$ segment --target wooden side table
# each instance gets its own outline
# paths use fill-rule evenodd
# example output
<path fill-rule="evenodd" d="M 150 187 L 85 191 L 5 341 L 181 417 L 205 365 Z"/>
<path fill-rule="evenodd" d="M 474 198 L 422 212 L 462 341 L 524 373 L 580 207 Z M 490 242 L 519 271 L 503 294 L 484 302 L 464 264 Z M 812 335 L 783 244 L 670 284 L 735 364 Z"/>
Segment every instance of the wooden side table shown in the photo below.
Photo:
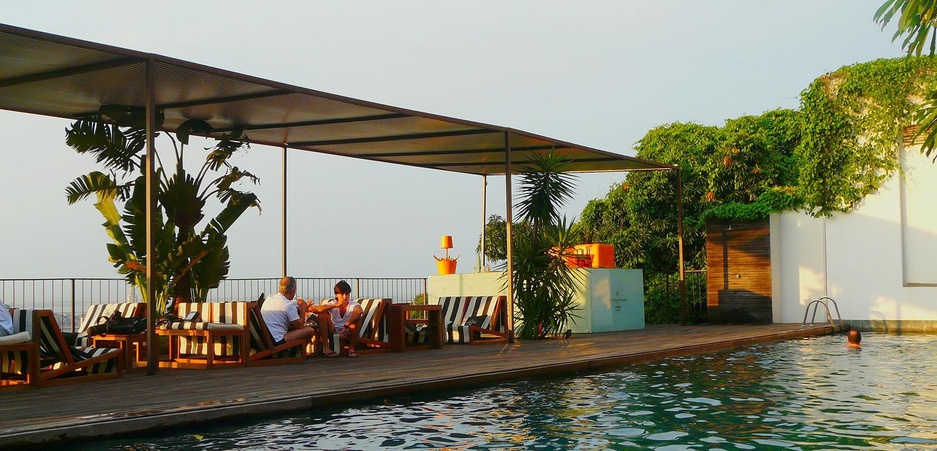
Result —
<path fill-rule="evenodd" d="M 136 334 L 119 334 L 109 333 L 105 335 L 91 336 L 91 345 L 96 348 L 113 348 L 117 347 L 123 351 L 124 371 L 129 371 L 137 367 L 140 362 L 145 362 L 146 333 Z"/>
<path fill-rule="evenodd" d="M 394 303 L 387 306 L 387 311 L 390 345 L 391 350 L 395 352 L 402 352 L 406 350 L 406 323 L 409 313 L 419 311 L 427 312 L 427 330 L 429 347 L 435 349 L 441 349 L 446 341 L 444 337 L 446 332 L 443 323 L 441 305 L 415 305 L 407 303 Z"/>

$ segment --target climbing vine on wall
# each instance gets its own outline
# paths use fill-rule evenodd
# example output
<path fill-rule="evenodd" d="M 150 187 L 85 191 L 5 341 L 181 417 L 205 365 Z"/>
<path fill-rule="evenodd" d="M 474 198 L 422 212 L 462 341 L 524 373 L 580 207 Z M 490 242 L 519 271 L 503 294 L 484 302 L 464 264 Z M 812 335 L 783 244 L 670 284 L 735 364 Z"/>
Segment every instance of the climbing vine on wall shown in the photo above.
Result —
<path fill-rule="evenodd" d="M 810 214 L 825 216 L 837 211 L 848 211 L 855 207 L 865 196 L 874 192 L 899 168 L 897 149 L 903 127 L 913 123 L 913 116 L 925 93 L 937 88 L 937 59 L 930 57 L 883 59 L 845 67 L 817 79 L 801 94 L 801 109 L 804 127 L 801 145 L 795 152 L 801 165 L 798 192 Z"/>

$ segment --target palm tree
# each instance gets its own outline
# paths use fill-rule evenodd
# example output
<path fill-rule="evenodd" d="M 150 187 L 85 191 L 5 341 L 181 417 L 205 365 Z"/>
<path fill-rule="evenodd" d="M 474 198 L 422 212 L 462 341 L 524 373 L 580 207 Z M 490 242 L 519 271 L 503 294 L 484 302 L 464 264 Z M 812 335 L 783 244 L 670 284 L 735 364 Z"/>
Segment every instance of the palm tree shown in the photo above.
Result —
<path fill-rule="evenodd" d="M 874 21 L 884 27 L 888 24 L 897 16 L 897 29 L 891 40 L 894 41 L 903 35 L 902 47 L 909 56 L 920 56 L 926 45 L 929 49 L 929 54 L 933 56 L 937 47 L 937 0 L 886 0 L 884 4 L 877 10 L 874 16 Z M 929 158 L 937 145 L 937 91 L 927 94 L 923 104 L 915 114 L 915 121 L 919 127 L 914 137 L 925 135 L 922 150 Z M 933 157 L 937 161 L 937 154 Z"/>
<path fill-rule="evenodd" d="M 175 140 L 169 134 L 174 150 L 175 162 L 168 172 L 157 154 L 157 209 L 153 223 L 156 245 L 153 261 L 156 271 L 156 280 L 146 281 L 145 271 L 147 260 L 145 241 L 145 114 L 138 108 L 105 106 L 96 114 L 76 120 L 66 131 L 66 143 L 79 153 L 93 155 L 111 174 L 95 171 L 77 178 L 65 190 L 70 205 L 91 196 L 98 198 L 95 206 L 105 218 L 104 226 L 112 241 L 108 246 L 109 259 L 129 283 L 138 287 L 147 303 L 147 284 L 152 283 L 157 294 L 158 309 L 162 311 L 169 296 L 204 302 L 209 291 L 228 275 L 229 255 L 225 232 L 250 206 L 260 208 L 256 195 L 232 188 L 241 180 L 259 183 L 257 177 L 230 164 L 229 159 L 238 151 L 250 146 L 241 129 L 224 134 L 211 149 L 197 175 L 188 174 L 183 165 L 185 147 L 191 133 L 210 134 L 213 127 L 201 120 L 188 120 L 177 129 Z M 211 197 L 215 197 L 225 205 L 219 214 L 205 223 L 201 231 L 195 229 L 205 219 L 204 208 Z M 124 214 L 118 213 L 117 201 L 124 202 Z"/>
<path fill-rule="evenodd" d="M 573 176 L 565 172 L 568 162 L 554 152 L 547 154 L 534 156 L 525 167 L 521 175 L 521 199 L 519 203 L 519 213 L 521 224 L 514 236 L 514 265 L 513 269 L 514 301 L 521 324 L 518 334 L 520 338 L 537 338 L 562 331 L 573 316 L 575 290 L 579 281 L 564 259 L 568 249 L 577 243 L 573 227 L 558 211 L 572 196 L 575 184 Z"/>

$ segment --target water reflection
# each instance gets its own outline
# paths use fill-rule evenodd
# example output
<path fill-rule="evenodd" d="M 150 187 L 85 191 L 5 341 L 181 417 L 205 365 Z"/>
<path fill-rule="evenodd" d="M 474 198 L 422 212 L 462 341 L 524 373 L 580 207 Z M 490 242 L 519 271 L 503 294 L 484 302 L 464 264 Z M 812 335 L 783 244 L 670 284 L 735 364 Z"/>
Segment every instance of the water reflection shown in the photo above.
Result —
<path fill-rule="evenodd" d="M 937 446 L 937 364 L 932 357 L 937 349 L 937 337 L 867 334 L 861 350 L 846 349 L 842 335 L 760 345 L 721 353 L 671 359 L 571 377 L 519 381 L 458 393 L 450 397 L 391 399 L 383 403 L 210 429 L 197 429 L 169 437 L 91 443 L 87 449 L 381 449 L 624 449 L 636 447 L 662 449 L 904 449 Z"/>

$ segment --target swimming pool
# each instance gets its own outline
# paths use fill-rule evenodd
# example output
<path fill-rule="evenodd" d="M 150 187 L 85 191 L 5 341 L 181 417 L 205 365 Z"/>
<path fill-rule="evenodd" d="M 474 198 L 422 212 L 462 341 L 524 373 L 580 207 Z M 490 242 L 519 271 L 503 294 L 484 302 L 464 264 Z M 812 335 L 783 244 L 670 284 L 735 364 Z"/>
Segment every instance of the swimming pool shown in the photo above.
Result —
<path fill-rule="evenodd" d="M 937 445 L 937 336 L 865 334 L 862 349 L 848 349 L 842 335 L 764 344 L 704 355 L 676 358 L 565 377 L 530 379 L 435 396 L 389 399 L 379 403 L 285 416 L 215 428 L 196 427 L 168 436 L 103 441 L 85 444 L 83 449 L 440 449 L 635 449 L 915 449 Z"/>

